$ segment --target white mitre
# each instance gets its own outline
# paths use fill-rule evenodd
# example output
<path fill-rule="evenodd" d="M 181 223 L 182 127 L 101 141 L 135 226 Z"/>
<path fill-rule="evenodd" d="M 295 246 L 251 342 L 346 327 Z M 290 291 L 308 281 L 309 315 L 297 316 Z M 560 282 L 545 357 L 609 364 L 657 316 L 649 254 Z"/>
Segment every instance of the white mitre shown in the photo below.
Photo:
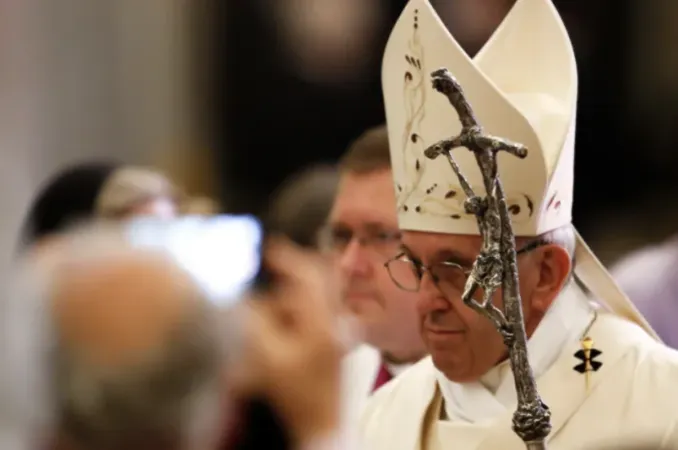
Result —
<path fill-rule="evenodd" d="M 447 98 L 432 88 L 431 71 L 446 67 L 458 81 L 486 132 L 525 145 L 529 153 L 523 160 L 501 151 L 498 156 L 499 174 L 509 203 L 515 235 L 527 237 L 537 236 L 570 223 L 573 199 L 574 144 L 578 82 L 576 63 L 571 43 L 563 22 L 550 0 L 519 0 L 487 43 L 474 59 L 470 58 L 450 34 L 427 0 L 410 0 L 393 29 L 383 57 L 382 80 L 400 229 L 458 234 L 478 234 L 476 218 L 464 212 L 465 195 L 445 156 L 429 161 L 423 151 L 436 142 L 459 134 L 462 125 Z M 604 302 L 615 313 L 637 323 L 655 337 L 656 333 L 619 288 L 578 234 L 575 273 L 597 299 Z M 473 154 L 465 149 L 453 150 L 454 157 L 476 193 L 484 195 L 481 174 Z"/>

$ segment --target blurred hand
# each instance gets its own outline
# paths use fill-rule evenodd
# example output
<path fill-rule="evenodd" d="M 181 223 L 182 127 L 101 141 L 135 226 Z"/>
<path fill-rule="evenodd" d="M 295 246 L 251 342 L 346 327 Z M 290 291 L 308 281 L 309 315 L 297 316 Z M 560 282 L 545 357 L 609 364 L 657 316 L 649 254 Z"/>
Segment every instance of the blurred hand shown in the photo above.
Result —
<path fill-rule="evenodd" d="M 302 443 L 321 435 L 333 433 L 339 425 L 340 405 L 340 367 L 345 348 L 339 328 L 335 308 L 339 303 L 339 291 L 330 264 L 318 255 L 299 249 L 287 241 L 274 240 L 266 250 L 266 266 L 276 277 L 275 284 L 268 292 L 259 294 L 249 302 L 242 359 L 232 381 L 237 396 L 264 395 L 285 421 L 296 443 Z"/>

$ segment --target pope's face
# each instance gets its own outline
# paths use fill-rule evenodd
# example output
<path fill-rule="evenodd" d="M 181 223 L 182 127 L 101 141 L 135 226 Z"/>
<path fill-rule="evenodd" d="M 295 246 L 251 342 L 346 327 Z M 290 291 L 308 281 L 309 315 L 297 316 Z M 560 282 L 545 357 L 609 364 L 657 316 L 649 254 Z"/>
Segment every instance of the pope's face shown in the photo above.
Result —
<path fill-rule="evenodd" d="M 421 336 L 431 356 L 436 367 L 444 373 L 448 379 L 457 382 L 467 382 L 476 380 L 505 357 L 507 352 L 500 334 L 488 319 L 474 311 L 463 303 L 462 298 L 464 281 L 455 280 L 458 288 L 445 287 L 445 293 L 440 289 L 441 283 L 435 283 L 426 270 L 421 279 L 417 301 L 417 309 Z M 477 236 L 444 234 L 408 231 L 403 233 L 403 246 L 410 259 L 427 267 L 432 267 L 444 262 L 453 262 L 465 268 L 470 269 L 481 248 L 481 238 Z M 521 296 L 524 303 L 530 299 L 531 291 L 525 288 L 531 281 L 528 276 L 527 280 L 521 279 Z M 519 258 L 519 270 L 522 275 L 529 268 L 527 258 Z M 494 294 L 494 305 L 502 309 L 501 289 Z M 529 315 L 529 308 L 524 308 L 527 319 Z M 481 291 L 475 298 L 482 300 Z"/>
<path fill-rule="evenodd" d="M 387 168 L 363 174 L 347 172 L 342 176 L 330 216 L 329 226 L 333 244 L 332 251 L 341 275 L 343 297 L 347 306 L 362 324 L 367 342 L 379 349 L 395 360 L 409 361 L 417 359 L 425 353 L 419 336 L 416 317 L 416 294 L 399 289 L 390 278 L 383 263 L 398 253 L 400 242 L 396 211 L 396 203 L 391 171 Z"/>

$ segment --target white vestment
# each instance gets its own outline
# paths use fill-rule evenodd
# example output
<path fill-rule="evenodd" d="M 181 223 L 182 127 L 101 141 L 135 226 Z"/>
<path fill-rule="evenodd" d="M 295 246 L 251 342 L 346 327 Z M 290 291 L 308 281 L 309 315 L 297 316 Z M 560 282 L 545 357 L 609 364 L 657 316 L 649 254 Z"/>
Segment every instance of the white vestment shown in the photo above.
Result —
<path fill-rule="evenodd" d="M 362 344 L 350 352 L 345 358 L 342 365 L 344 412 L 345 417 L 351 418 L 355 421 L 359 418 L 366 403 L 373 392 L 375 384 L 382 362 L 381 354 L 377 349 L 366 344 Z M 397 364 L 386 363 L 387 368 L 394 378 L 409 369 L 413 364 Z"/>
<path fill-rule="evenodd" d="M 581 297 L 575 289 L 568 289 L 559 298 L 549 319 L 545 318 L 529 343 L 530 360 L 535 370 L 539 393 L 551 411 L 552 430 L 548 439 L 548 450 L 590 449 L 626 436 L 636 438 L 648 437 L 660 448 L 678 448 L 678 380 L 678 353 L 657 342 L 638 326 L 606 312 L 590 313 L 591 322 L 582 329 Z M 511 428 L 511 419 L 516 407 L 516 400 L 512 374 L 504 362 L 485 376 L 482 383 L 456 384 L 440 376 L 429 357 L 374 394 L 361 418 L 361 435 L 363 448 L 373 450 L 521 450 L 526 447 Z M 582 362 L 573 355 L 582 347 L 576 335 L 580 330 L 593 339 L 594 347 L 603 353 L 595 359 L 603 364 L 597 372 L 589 372 L 589 385 L 587 390 L 586 376 L 573 369 Z M 561 349 L 550 364 L 544 341 Z M 558 323 L 555 318 L 563 318 L 555 331 L 549 324 Z"/>
<path fill-rule="evenodd" d="M 344 415 L 347 419 L 354 418 L 360 415 L 369 396 L 371 395 L 375 380 L 381 364 L 381 356 L 379 351 L 373 347 L 363 344 L 353 350 L 345 358 L 342 364 L 343 385 Z"/>
<path fill-rule="evenodd" d="M 355 443 L 359 419 L 366 404 L 373 393 L 374 387 L 382 362 L 381 354 L 376 348 L 363 344 L 351 351 L 344 359 L 342 367 L 342 398 L 343 402 L 342 409 L 343 429 L 349 443 Z M 409 368 L 412 364 L 395 365 L 387 363 L 387 368 L 394 378 L 398 376 Z M 354 448 L 353 445 L 347 448 Z"/>

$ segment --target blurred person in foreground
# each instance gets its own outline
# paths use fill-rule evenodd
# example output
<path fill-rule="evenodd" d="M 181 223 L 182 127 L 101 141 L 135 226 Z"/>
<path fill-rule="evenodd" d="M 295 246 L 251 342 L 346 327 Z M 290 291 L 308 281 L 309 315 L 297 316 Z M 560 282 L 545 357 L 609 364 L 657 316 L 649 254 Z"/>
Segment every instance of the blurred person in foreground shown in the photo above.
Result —
<path fill-rule="evenodd" d="M 237 399 L 257 394 L 268 398 L 282 417 L 296 449 L 335 449 L 340 443 L 338 431 L 339 361 L 343 348 L 331 324 L 332 314 L 326 303 L 328 292 L 334 292 L 329 274 L 315 258 L 283 242 L 272 242 L 267 252 L 267 264 L 277 278 L 275 286 L 242 305 L 237 324 L 215 309 L 191 277 L 162 252 L 131 247 L 118 228 L 99 226 L 59 235 L 28 256 L 22 284 L 1 302 L 4 339 L 0 345 L 0 442 L 4 448 L 22 449 L 89 450 L 121 449 L 206 450 L 221 447 L 226 415 L 234 413 L 229 406 Z"/>
<path fill-rule="evenodd" d="M 466 195 L 446 155 L 430 160 L 423 152 L 443 140 L 459 135 L 464 121 L 467 133 L 475 133 L 471 117 L 457 117 L 451 103 L 460 99 L 459 84 L 485 132 L 526 146 L 527 154 L 523 159 L 502 152 L 497 156 L 498 174 L 506 196 L 516 240 L 517 264 L 529 363 L 540 395 L 551 412 L 548 448 L 552 450 L 589 448 L 614 439 L 647 438 L 648 443 L 677 448 L 678 353 L 664 346 L 572 226 L 574 138 L 577 97 L 577 72 L 573 49 L 559 14 L 550 0 L 518 0 L 497 30 L 477 56 L 471 60 L 446 29 L 428 0 L 410 0 L 394 27 L 384 54 L 382 78 L 399 223 L 403 244 L 386 265 L 395 284 L 415 295 L 420 333 L 431 355 L 378 391 L 370 400 L 361 421 L 364 448 L 375 450 L 434 450 L 451 448 L 520 450 L 526 446 L 512 428 L 517 401 L 515 383 L 503 338 L 492 322 L 464 304 L 461 297 L 469 285 L 471 269 L 480 254 L 482 242 L 475 216 L 466 212 Z M 462 147 L 451 154 L 477 195 L 485 195 L 476 156 Z M 492 299 L 496 308 L 503 308 L 501 290 Z M 457 80 L 436 71 L 445 67 Z M 481 289 L 477 290 L 473 299 L 483 301 Z M 463 114 L 467 105 L 455 105 Z"/>
<path fill-rule="evenodd" d="M 321 247 L 332 259 L 338 268 L 342 283 L 341 289 L 344 303 L 352 314 L 357 318 L 364 336 L 365 344 L 355 349 L 345 361 L 347 400 L 354 415 L 358 415 L 368 397 L 376 390 L 423 357 L 426 352 L 417 327 L 415 294 L 401 291 L 389 277 L 383 264 L 399 249 L 400 241 L 395 204 L 395 194 L 391 171 L 388 138 L 385 126 L 379 126 L 368 130 L 352 143 L 339 162 L 340 181 L 326 227 L 321 234 Z"/>
<path fill-rule="evenodd" d="M 616 280 L 624 291 L 644 315 L 665 343 L 673 348 L 678 349 L 678 326 L 674 323 L 678 315 L 678 286 L 676 272 L 678 265 L 678 237 L 674 237 L 661 244 L 642 248 L 627 255 L 614 265 L 611 271 Z"/>
<path fill-rule="evenodd" d="M 24 292 L 19 291 L 5 302 L 3 314 L 7 336 L 2 353 L 5 375 L 2 388 L 3 403 L 15 405 L 14 412 L 43 408 L 41 425 L 28 435 L 34 441 L 26 448 L 44 448 L 57 450 L 124 449 L 212 449 L 220 436 L 222 350 L 214 308 L 190 276 L 163 252 L 131 247 L 118 227 L 102 225 L 92 228 L 78 228 L 66 234 L 56 235 L 24 259 Z M 25 354 L 21 360 L 17 354 L 22 347 Z M 12 411 L 2 411 L 5 417 L 12 416 Z M 22 398 L 22 389 L 31 393 Z"/>
<path fill-rule="evenodd" d="M 120 165 L 116 163 L 95 162 L 79 164 L 69 167 L 58 173 L 43 186 L 31 204 L 25 220 L 21 242 L 22 246 L 30 246 L 44 238 L 60 232 L 75 224 L 92 219 L 123 220 L 137 216 L 150 216 L 167 219 L 178 216 L 179 204 L 178 191 L 171 181 L 162 174 L 149 168 Z"/>

